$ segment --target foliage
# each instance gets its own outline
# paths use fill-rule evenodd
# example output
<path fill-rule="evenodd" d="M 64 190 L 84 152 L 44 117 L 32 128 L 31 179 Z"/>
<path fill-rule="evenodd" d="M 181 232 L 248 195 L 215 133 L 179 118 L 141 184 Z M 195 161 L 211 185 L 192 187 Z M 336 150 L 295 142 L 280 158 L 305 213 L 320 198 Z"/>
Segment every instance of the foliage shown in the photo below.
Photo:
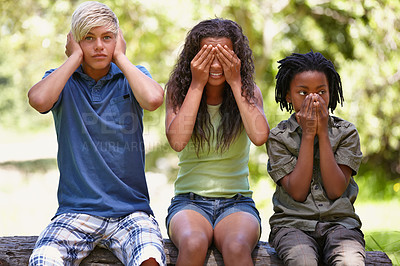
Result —
<path fill-rule="evenodd" d="M 400 265 L 400 231 L 379 231 L 377 232 L 365 232 L 365 236 L 364 238 L 366 242 L 365 246 L 367 251 L 382 251 L 386 253 L 392 261 L 393 265 Z"/>
<path fill-rule="evenodd" d="M 15 169 L 26 175 L 34 173 L 39 173 L 44 174 L 53 169 L 57 169 L 57 163 L 55 159 L 56 158 L 50 158 L 48 159 L 42 159 L 26 161 L 11 161 L 0 163 L 0 168 L 3 169 Z"/>
<path fill-rule="evenodd" d="M 256 67 L 256 82 L 263 91 L 265 112 L 272 128 L 281 120 L 287 118 L 289 114 L 280 110 L 274 99 L 274 86 L 278 60 L 294 52 L 306 53 L 311 49 L 322 53 L 334 63 L 342 78 L 345 94 L 345 105 L 334 113 L 354 123 L 360 132 L 365 167 L 360 168 L 359 176 L 370 175 L 372 170 L 379 173 L 382 179 L 399 180 L 400 172 L 400 96 L 400 56 L 399 50 L 400 38 L 400 2 L 387 0 L 361 0 L 355 1 L 333 0 L 290 0 L 280 1 L 258 0 L 199 0 L 184 1 L 180 0 L 162 1 L 103 0 L 117 13 L 127 44 L 127 55 L 136 64 L 142 64 L 150 70 L 154 79 L 165 85 L 180 50 L 187 31 L 199 21 L 217 16 L 235 20 L 242 26 L 253 50 Z M 51 115 L 44 118 L 28 106 L 26 94 L 29 88 L 42 77 L 46 69 L 58 67 L 65 60 L 64 49 L 71 14 L 80 1 L 28 0 L 24 1 L 2 0 L 0 7 L 1 14 L 0 43 L 0 127 L 11 127 L 17 130 L 33 130 L 51 125 Z M 159 136 L 159 145 L 166 145 L 162 120 L 164 107 L 154 112 L 145 113 L 145 123 L 150 122 Z M 266 176 L 265 171 L 255 166 L 264 164 L 260 160 L 265 152 L 265 147 L 253 149 L 252 164 L 252 177 L 256 180 Z M 171 149 L 154 154 L 160 157 L 173 153 Z"/>
<path fill-rule="evenodd" d="M 399 179 L 391 179 L 387 178 L 387 172 L 381 168 L 376 167 L 373 165 L 367 164 L 363 164 L 360 169 L 361 174 L 358 174 L 355 178 L 359 188 L 359 192 L 357 201 L 366 202 L 387 201 L 393 199 L 399 199 L 400 181 Z"/>

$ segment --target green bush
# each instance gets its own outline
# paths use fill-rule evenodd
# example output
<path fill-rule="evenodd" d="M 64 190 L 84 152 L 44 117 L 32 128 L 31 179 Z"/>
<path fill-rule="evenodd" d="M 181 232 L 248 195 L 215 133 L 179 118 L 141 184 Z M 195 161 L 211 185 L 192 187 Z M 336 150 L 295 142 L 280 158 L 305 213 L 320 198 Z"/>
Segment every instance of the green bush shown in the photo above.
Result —
<path fill-rule="evenodd" d="M 392 261 L 393 265 L 400 265 L 400 231 L 388 231 L 384 232 L 381 231 L 377 232 L 365 232 L 366 250 L 369 251 L 382 251 L 386 253 Z"/>

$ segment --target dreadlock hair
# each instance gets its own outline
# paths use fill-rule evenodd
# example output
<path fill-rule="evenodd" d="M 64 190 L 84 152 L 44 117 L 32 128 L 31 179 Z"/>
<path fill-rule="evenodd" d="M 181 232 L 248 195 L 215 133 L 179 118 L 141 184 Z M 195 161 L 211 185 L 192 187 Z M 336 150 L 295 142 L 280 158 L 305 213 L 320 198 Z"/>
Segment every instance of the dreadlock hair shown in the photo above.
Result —
<path fill-rule="evenodd" d="M 305 54 L 295 53 L 279 61 L 278 72 L 276 76 L 275 99 L 280 105 L 282 111 L 285 107 L 288 112 L 292 112 L 293 108 L 293 104 L 286 102 L 286 96 L 290 89 L 290 85 L 295 75 L 307 71 L 316 71 L 324 73 L 328 81 L 330 97 L 328 108 L 333 112 L 339 102 L 342 106 L 344 101 L 341 80 L 339 75 L 336 71 L 332 62 L 324 57 L 321 53 L 314 53 L 311 49 L 311 52 Z"/>
<path fill-rule="evenodd" d="M 255 85 L 253 75 L 255 71 L 252 54 L 247 37 L 243 34 L 242 29 L 236 22 L 230 20 L 219 18 L 201 21 L 188 32 L 183 49 L 166 85 L 167 94 L 167 98 L 171 103 L 175 111 L 182 105 L 187 93 L 192 80 L 192 75 L 190 65 L 195 55 L 201 50 L 200 43 L 204 38 L 211 37 L 221 38 L 225 37 L 231 40 L 233 45 L 233 50 L 241 61 L 241 67 L 240 71 L 242 83 L 242 95 L 246 98 L 248 102 L 253 104 L 256 100 L 254 93 Z M 229 148 L 230 145 L 243 129 L 243 125 L 238 107 L 229 84 L 225 81 L 225 86 L 223 94 L 223 101 L 219 109 L 221 117 L 221 121 L 217 131 L 217 149 L 221 152 Z M 204 149 L 206 143 L 210 149 L 210 142 L 213 135 L 213 127 L 211 123 L 210 116 L 207 110 L 206 94 L 204 89 L 192 135 L 192 139 L 198 156 L 199 151 Z"/>

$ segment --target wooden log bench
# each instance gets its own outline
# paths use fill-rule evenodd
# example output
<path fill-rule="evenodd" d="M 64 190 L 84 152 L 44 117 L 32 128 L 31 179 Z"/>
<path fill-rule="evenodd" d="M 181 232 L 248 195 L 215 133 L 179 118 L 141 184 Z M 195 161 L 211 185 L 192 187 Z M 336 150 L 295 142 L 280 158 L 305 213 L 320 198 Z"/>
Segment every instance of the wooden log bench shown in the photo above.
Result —
<path fill-rule="evenodd" d="M 36 241 L 37 236 L 14 236 L 12 237 L 0 237 L 0 266 L 9 266 L 27 265 Z M 253 260 L 255 265 L 283 265 L 281 261 L 276 254 L 275 250 L 269 246 L 267 242 L 260 241 L 253 252 Z M 122 265 L 122 263 L 109 251 L 107 249 L 96 247 L 87 258 L 82 261 L 81 265 L 89 265 L 93 266 L 97 265 Z M 384 252 L 378 251 L 368 251 L 366 258 L 366 265 L 392 265 L 392 263 L 388 256 Z M 178 253 L 177 249 L 169 239 L 164 239 L 165 251 L 167 258 L 167 265 L 175 265 Z M 222 256 L 215 247 L 211 247 L 208 251 L 205 265 L 219 266 L 223 264 Z"/>

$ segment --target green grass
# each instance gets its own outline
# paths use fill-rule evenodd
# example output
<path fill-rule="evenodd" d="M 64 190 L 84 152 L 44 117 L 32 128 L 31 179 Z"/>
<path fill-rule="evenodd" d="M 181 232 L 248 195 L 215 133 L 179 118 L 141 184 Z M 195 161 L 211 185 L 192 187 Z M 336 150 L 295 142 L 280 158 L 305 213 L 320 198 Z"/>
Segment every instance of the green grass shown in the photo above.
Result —
<path fill-rule="evenodd" d="M 400 265 L 400 231 L 373 231 L 371 232 L 364 232 L 365 236 L 366 246 L 366 251 L 382 251 L 386 253 L 392 261 L 393 265 Z"/>

